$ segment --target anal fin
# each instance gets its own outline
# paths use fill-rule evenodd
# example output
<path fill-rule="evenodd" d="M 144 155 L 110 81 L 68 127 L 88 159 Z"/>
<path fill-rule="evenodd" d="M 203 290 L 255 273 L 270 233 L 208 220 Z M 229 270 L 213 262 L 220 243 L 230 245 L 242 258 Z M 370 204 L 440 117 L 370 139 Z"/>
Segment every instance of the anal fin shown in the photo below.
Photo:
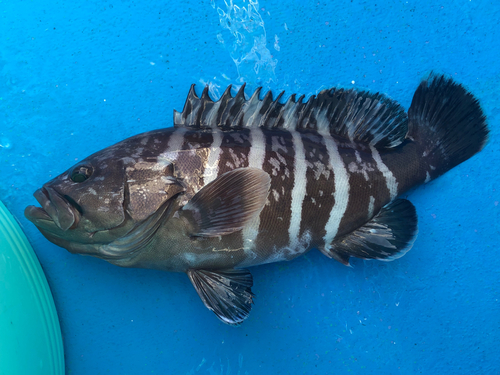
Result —
<path fill-rule="evenodd" d="M 322 253 L 329 257 L 337 260 L 345 265 L 349 265 L 349 257 L 353 256 L 362 259 L 376 259 L 386 261 L 391 261 L 400 258 L 410 250 L 416 237 L 418 231 L 416 210 L 412 203 L 404 199 L 397 199 L 382 208 L 379 213 L 363 226 L 348 234 L 335 240 L 329 248 L 320 249 Z"/>
<path fill-rule="evenodd" d="M 191 269 L 186 272 L 201 299 L 207 308 L 215 313 L 218 318 L 224 323 L 235 326 L 241 324 L 249 315 L 253 302 L 253 294 L 250 289 L 253 285 L 253 279 L 251 273 L 247 270 L 243 269 L 213 270 L 207 270 Z"/>

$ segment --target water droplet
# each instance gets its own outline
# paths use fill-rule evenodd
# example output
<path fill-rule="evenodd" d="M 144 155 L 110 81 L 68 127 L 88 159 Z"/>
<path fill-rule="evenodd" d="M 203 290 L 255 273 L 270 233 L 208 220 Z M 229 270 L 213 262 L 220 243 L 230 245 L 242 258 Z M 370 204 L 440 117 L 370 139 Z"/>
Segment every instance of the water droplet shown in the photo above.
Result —
<path fill-rule="evenodd" d="M 12 145 L 9 139 L 5 137 L 2 137 L 0 140 L 0 148 L 11 149 L 12 147 Z"/>

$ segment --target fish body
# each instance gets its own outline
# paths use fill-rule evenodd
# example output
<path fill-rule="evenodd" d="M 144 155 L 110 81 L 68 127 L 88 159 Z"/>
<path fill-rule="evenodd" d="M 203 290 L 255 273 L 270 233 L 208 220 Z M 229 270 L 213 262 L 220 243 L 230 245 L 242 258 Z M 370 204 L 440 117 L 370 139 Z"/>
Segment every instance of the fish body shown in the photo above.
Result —
<path fill-rule="evenodd" d="M 330 136 L 324 136 L 313 130 L 295 130 L 255 128 L 247 131 L 211 129 L 201 131 L 182 128 L 169 128 L 143 134 L 130 140 L 131 143 L 145 143 L 147 151 L 157 155 L 155 163 L 167 160 L 179 166 L 174 177 L 185 184 L 185 193 L 179 198 L 183 207 L 198 192 L 221 175 L 239 168 L 254 168 L 264 171 L 270 178 L 269 190 L 266 201 L 259 215 L 241 230 L 218 237 L 191 236 L 188 227 L 179 218 L 173 217 L 162 225 L 150 246 L 152 257 L 142 253 L 131 258 L 117 259 L 115 263 L 122 265 L 184 272 L 191 268 L 206 268 L 211 269 L 245 267 L 292 259 L 314 248 L 330 246 L 335 238 L 350 233 L 371 219 L 378 210 L 412 185 L 385 173 L 384 167 L 390 170 L 376 151 L 366 146 L 343 142 Z M 425 175 L 414 173 L 408 168 L 414 183 L 424 182 Z M 420 159 L 404 153 L 409 162 L 414 161 L 413 169 L 418 170 Z M 150 156 L 142 155 L 137 160 L 149 160 Z M 390 156 L 385 162 L 392 165 Z M 351 191 L 351 185 L 359 188 Z M 133 160 L 130 168 L 137 164 Z M 333 150 L 333 157 L 328 153 Z"/>
<path fill-rule="evenodd" d="M 253 298 L 251 291 L 252 277 L 246 267 L 292 259 L 316 248 L 329 257 L 348 265 L 351 256 L 367 259 L 394 260 L 410 250 L 417 233 L 416 210 L 408 200 L 396 198 L 416 185 L 430 181 L 473 155 L 483 147 L 488 133 L 484 117 L 476 99 L 460 85 L 441 76 L 431 76 L 418 87 L 408 114 L 400 105 L 382 95 L 352 90 L 326 90 L 304 102 L 293 95 L 284 103 L 268 94 L 261 100 L 258 89 L 248 101 L 242 88 L 234 98 L 228 89 L 219 101 L 213 102 L 205 90 L 199 99 L 191 88 L 183 112 L 174 112 L 174 127 L 147 132 L 127 139 L 90 156 L 45 185 L 34 194 L 42 207 L 28 206 L 25 213 L 49 240 L 75 253 L 97 256 L 119 266 L 148 268 L 187 273 L 205 305 L 225 323 L 238 325 L 249 315 Z"/>

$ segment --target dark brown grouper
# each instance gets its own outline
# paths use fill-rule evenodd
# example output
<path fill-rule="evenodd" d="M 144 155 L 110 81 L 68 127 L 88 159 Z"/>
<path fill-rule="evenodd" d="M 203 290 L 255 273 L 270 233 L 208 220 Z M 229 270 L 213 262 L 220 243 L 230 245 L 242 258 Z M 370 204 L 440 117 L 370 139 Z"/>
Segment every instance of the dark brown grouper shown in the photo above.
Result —
<path fill-rule="evenodd" d="M 407 115 L 400 105 L 382 94 L 340 89 L 325 90 L 305 101 L 293 95 L 284 103 L 280 103 L 281 94 L 273 101 L 270 91 L 260 100 L 260 88 L 246 101 L 243 86 L 234 98 L 229 87 L 219 101 L 213 103 L 206 87 L 200 99 L 191 88 L 182 113 L 174 112 L 174 127 L 147 132 L 127 139 L 90 156 L 43 186 L 33 194 L 43 208 L 28 206 L 25 213 L 47 239 L 71 252 L 98 257 L 119 266 L 148 268 L 187 273 L 204 304 L 226 324 L 237 325 L 248 317 L 253 300 L 251 275 L 246 267 L 292 259 L 314 248 L 348 266 L 350 256 L 366 259 L 392 260 L 401 257 L 411 248 L 417 233 L 417 218 L 414 206 L 408 200 L 396 198 L 415 186 L 436 178 L 481 150 L 488 136 L 486 121 L 478 102 L 463 86 L 441 76 L 432 75 L 418 86 Z"/>

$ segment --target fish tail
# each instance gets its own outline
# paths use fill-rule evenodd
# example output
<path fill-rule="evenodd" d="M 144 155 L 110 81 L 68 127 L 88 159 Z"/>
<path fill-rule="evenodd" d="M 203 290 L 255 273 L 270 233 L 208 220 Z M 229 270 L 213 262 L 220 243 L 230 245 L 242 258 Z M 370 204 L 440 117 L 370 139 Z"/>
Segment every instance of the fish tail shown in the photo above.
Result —
<path fill-rule="evenodd" d="M 408 137 L 416 142 L 427 175 L 426 182 L 437 177 L 473 156 L 483 148 L 488 138 L 488 129 L 485 116 L 476 98 L 465 88 L 460 84 L 442 75 L 431 74 L 429 77 L 421 82 L 415 93 L 408 113 L 409 121 Z"/>

